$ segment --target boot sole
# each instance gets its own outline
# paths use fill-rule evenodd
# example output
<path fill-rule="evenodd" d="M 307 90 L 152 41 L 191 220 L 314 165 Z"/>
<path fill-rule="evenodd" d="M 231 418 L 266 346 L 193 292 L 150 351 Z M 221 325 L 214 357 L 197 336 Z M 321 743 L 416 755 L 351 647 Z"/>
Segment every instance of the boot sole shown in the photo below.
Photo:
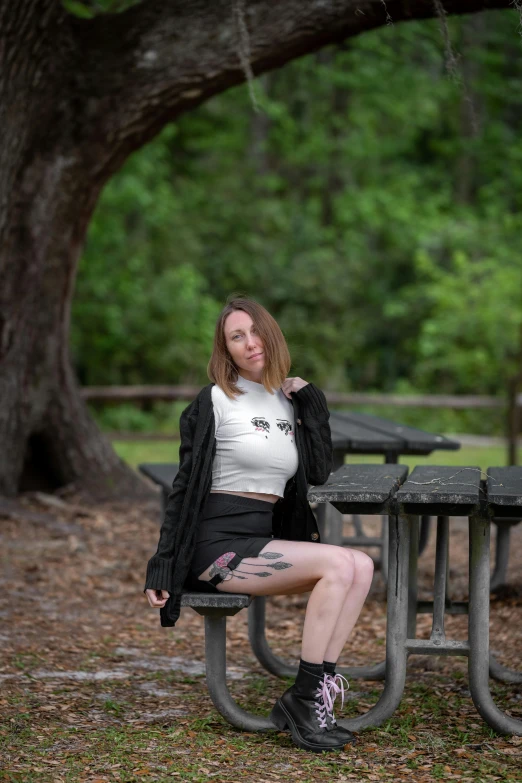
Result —
<path fill-rule="evenodd" d="M 298 747 L 315 752 L 320 752 L 341 749 L 348 743 L 342 742 L 336 745 L 325 746 L 317 744 L 311 743 L 302 738 L 291 716 L 286 710 L 283 704 L 278 699 L 272 710 L 269 717 L 273 724 L 282 731 L 287 730 L 291 733 L 293 741 Z"/>

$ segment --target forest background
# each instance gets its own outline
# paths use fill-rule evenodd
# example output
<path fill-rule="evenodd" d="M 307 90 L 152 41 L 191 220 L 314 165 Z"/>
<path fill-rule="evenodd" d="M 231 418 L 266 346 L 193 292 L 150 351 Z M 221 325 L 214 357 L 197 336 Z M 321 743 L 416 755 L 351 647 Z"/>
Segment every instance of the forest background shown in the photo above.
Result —
<path fill-rule="evenodd" d="M 303 58 L 216 97 L 167 126 L 155 140 L 134 154 L 105 188 L 92 221 L 78 277 L 72 317 L 72 345 L 75 368 L 82 385 L 204 383 L 216 317 L 230 292 L 246 293 L 264 304 L 281 324 L 294 359 L 291 373 L 312 380 L 327 391 L 502 395 L 519 362 L 522 309 L 522 45 L 519 14 L 506 10 L 447 19 L 450 45 L 437 20 L 389 25 Z M 105 430 L 173 431 L 184 403 L 100 406 L 93 412 Z M 503 434 L 503 411 L 424 410 L 400 409 L 400 420 L 437 431 Z M 373 411 L 393 415 L 393 409 Z"/>

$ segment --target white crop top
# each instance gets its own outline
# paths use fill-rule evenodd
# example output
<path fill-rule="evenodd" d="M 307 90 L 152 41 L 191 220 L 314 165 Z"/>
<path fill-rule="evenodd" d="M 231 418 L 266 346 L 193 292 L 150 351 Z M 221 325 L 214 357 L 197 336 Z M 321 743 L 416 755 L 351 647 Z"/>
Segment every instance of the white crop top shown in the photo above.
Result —
<path fill-rule="evenodd" d="M 283 497 L 286 481 L 297 473 L 298 455 L 295 442 L 293 404 L 279 388 L 271 395 L 263 385 L 238 376 L 237 386 L 246 392 L 235 399 L 229 398 L 217 384 L 211 387 L 216 429 L 216 453 L 213 461 L 211 490 L 220 490 L 272 494 Z"/>

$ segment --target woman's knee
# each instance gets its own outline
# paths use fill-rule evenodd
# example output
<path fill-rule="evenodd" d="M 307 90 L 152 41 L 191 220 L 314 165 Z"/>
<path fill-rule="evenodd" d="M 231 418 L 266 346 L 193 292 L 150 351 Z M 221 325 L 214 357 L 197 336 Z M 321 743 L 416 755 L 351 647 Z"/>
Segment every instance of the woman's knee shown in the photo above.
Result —
<path fill-rule="evenodd" d="M 354 564 L 355 570 L 354 581 L 361 583 L 362 582 L 371 584 L 374 572 L 374 562 L 372 558 L 364 552 L 356 551 L 354 554 Z"/>
<path fill-rule="evenodd" d="M 355 574 L 355 560 L 352 552 L 341 547 L 332 547 L 325 570 L 324 578 L 338 586 L 346 589 L 350 588 L 353 582 Z"/>

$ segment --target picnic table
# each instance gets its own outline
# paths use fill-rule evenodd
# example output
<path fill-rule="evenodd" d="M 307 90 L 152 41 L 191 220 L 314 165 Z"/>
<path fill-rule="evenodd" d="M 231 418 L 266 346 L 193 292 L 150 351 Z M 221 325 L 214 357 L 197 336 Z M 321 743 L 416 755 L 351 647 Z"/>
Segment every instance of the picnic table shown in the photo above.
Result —
<path fill-rule="evenodd" d="M 490 726 L 500 733 L 522 735 L 522 721 L 500 710 L 493 701 L 489 688 L 490 657 L 489 653 L 490 525 L 496 516 L 520 520 L 522 516 L 522 468 L 488 468 L 488 481 L 482 481 L 480 468 L 474 467 L 423 466 L 415 468 L 408 478 L 408 467 L 397 464 L 378 465 L 344 465 L 331 475 L 325 485 L 311 488 L 308 495 L 311 502 L 332 503 L 343 513 L 387 514 L 389 529 L 386 648 L 386 672 L 384 689 L 376 704 L 363 714 L 351 719 L 339 720 L 340 724 L 351 730 L 380 725 L 391 716 L 401 702 L 406 680 L 408 655 L 462 655 L 468 657 L 469 689 L 477 711 Z M 247 712 L 235 703 L 226 685 L 226 618 L 249 606 L 253 607 L 261 599 L 241 594 L 210 594 L 188 592 L 182 595 L 182 605 L 191 607 L 205 617 L 205 640 L 207 684 L 214 705 L 233 726 L 250 731 L 276 730 L 269 718 Z M 460 602 L 459 609 L 469 614 L 468 640 L 447 639 L 444 626 L 445 614 L 451 606 L 448 587 L 450 517 L 467 516 L 470 546 L 469 565 L 469 602 Z M 417 598 L 417 574 L 419 519 L 425 513 L 437 516 L 437 538 L 433 601 L 423 603 L 432 612 L 432 628 L 429 640 L 416 638 Z M 522 673 L 503 669 L 513 682 L 522 682 Z"/>
<path fill-rule="evenodd" d="M 490 674 L 507 682 L 522 682 L 522 673 L 506 669 L 493 660 L 489 650 L 490 524 L 498 517 L 518 522 L 522 517 L 522 467 L 487 468 L 487 481 L 482 481 L 480 467 L 429 466 L 416 467 L 407 479 L 407 466 L 346 466 L 337 470 L 322 487 L 311 488 L 309 500 L 328 500 L 345 514 L 357 510 L 365 514 L 388 512 L 390 533 L 387 634 L 385 687 L 379 702 L 358 722 L 358 727 L 380 724 L 400 702 L 404 687 L 408 654 L 468 656 L 469 689 L 478 712 L 488 724 L 501 733 L 522 734 L 522 722 L 501 711 L 493 702 L 488 680 Z M 467 516 L 470 547 L 469 564 L 469 601 L 458 604 L 455 610 L 469 614 L 468 641 L 446 639 L 444 623 L 445 614 L 453 609 L 448 587 L 450 517 Z M 419 517 L 427 512 L 437 518 L 437 538 L 433 602 L 422 602 L 424 611 L 430 610 L 433 618 L 430 640 L 416 639 L 416 621 L 419 605 L 417 598 L 417 573 Z M 345 721 L 343 725 L 350 726 L 354 721 Z"/>

